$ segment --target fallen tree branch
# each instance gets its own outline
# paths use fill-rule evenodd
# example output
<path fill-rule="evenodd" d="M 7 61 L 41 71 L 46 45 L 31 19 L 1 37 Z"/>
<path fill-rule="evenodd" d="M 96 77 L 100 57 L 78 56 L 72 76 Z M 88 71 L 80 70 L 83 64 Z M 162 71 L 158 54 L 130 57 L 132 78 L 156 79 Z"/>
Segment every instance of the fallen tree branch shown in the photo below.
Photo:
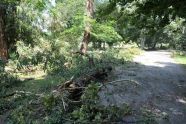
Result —
<path fill-rule="evenodd" d="M 108 84 L 112 84 L 118 82 L 127 81 L 132 82 L 138 85 L 140 85 L 140 83 L 134 80 L 130 79 L 120 79 L 122 80 L 117 80 L 106 83 Z"/>
<path fill-rule="evenodd" d="M 65 112 L 66 110 L 66 105 L 67 105 L 64 100 L 62 96 L 62 101 Z"/>
<path fill-rule="evenodd" d="M 77 101 L 79 96 L 80 97 L 82 94 L 82 93 L 92 81 L 96 81 L 94 82 L 100 81 L 102 82 L 108 75 L 108 73 L 112 71 L 112 67 L 108 66 L 108 67 L 97 69 L 95 69 L 87 74 L 85 74 L 82 76 L 76 79 L 72 78 L 68 81 L 67 81 L 63 84 L 59 85 L 57 90 L 62 92 L 66 90 L 67 91 L 69 92 L 73 100 L 74 97 Z M 103 85 L 100 86 L 100 87 L 101 88 Z"/>
<path fill-rule="evenodd" d="M 69 90 L 82 89 L 86 89 L 88 87 L 74 87 L 72 88 L 63 88 L 63 90 Z"/>

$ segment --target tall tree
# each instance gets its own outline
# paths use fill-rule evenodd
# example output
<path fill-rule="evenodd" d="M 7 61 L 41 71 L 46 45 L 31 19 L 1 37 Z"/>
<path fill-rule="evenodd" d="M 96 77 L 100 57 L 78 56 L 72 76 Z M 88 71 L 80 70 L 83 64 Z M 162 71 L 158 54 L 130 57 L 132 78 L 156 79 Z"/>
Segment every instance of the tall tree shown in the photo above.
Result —
<path fill-rule="evenodd" d="M 81 45 L 80 50 L 82 54 L 86 54 L 88 47 L 88 43 L 90 42 L 90 38 L 91 26 L 90 21 L 93 17 L 94 11 L 94 0 L 87 0 L 86 3 L 86 13 L 85 24 L 85 28 L 84 35 Z"/>
<path fill-rule="evenodd" d="M 6 10 L 5 11 L 4 7 L 0 7 L 0 58 L 5 61 L 8 59 L 8 49 L 6 40 L 5 31 L 5 23 L 4 22 Z"/>

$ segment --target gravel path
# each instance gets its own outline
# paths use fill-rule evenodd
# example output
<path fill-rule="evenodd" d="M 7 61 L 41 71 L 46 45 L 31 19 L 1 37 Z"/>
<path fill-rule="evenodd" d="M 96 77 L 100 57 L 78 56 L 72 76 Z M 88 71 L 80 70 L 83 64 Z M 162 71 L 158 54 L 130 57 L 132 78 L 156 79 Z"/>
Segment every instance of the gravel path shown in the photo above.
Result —
<path fill-rule="evenodd" d="M 121 104 L 126 103 L 130 105 L 133 109 L 138 110 L 141 108 L 145 108 L 147 109 L 156 115 L 157 122 L 160 124 L 186 124 L 186 69 L 181 66 L 174 61 L 171 57 L 171 53 L 167 51 L 147 51 L 141 55 L 134 58 L 134 63 L 130 64 L 126 67 L 120 66 L 122 67 L 117 67 L 113 73 L 116 77 L 116 80 L 125 79 L 129 79 L 137 81 L 136 83 L 134 82 L 125 81 L 117 82 L 112 85 L 109 84 L 99 93 L 101 101 L 101 104 L 106 105 L 110 105 L 112 104 L 120 106 Z M 128 119 L 131 120 L 131 118 Z"/>

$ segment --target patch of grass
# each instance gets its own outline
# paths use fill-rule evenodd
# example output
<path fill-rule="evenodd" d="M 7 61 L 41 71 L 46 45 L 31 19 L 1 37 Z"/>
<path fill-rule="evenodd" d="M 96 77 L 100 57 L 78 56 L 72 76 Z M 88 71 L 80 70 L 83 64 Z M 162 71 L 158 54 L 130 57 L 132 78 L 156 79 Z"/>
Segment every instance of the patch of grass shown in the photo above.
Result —
<path fill-rule="evenodd" d="M 40 71 L 39 72 L 27 73 L 12 74 L 4 72 L 5 73 L 0 73 L 0 84 L 1 88 L 0 93 L 0 116 L 5 114 L 8 113 L 8 114 L 13 120 L 18 117 L 19 121 L 17 120 L 12 122 L 12 123 L 16 123 L 18 122 L 22 123 L 22 120 L 26 119 L 27 120 L 32 120 L 28 118 L 32 118 L 29 116 L 35 117 L 34 113 L 35 109 L 37 109 L 38 108 L 36 103 L 38 102 L 39 97 L 34 95 L 37 94 L 41 94 L 46 95 L 51 93 L 52 89 L 64 81 L 63 77 L 56 75 L 47 75 Z M 37 102 L 33 104 L 35 105 L 29 105 L 33 103 L 31 102 Z M 35 113 L 36 115 L 41 113 L 37 112 L 39 113 Z M 11 122 L 12 120 L 6 121 Z M 15 93 L 17 92 L 22 92 L 20 93 Z M 41 106 L 39 102 L 39 107 Z M 22 112 L 17 112 L 20 111 Z"/>
<path fill-rule="evenodd" d="M 20 81 L 19 86 L 15 87 L 14 85 L 12 88 L 7 88 L 8 93 L 10 91 L 25 91 L 35 93 L 49 93 L 53 87 L 54 87 L 63 82 L 64 82 L 64 78 L 61 76 L 57 74 L 55 75 L 50 75 L 45 72 L 42 70 L 35 70 L 37 71 L 29 72 L 24 72 L 10 73 L 13 75 L 17 77 Z"/>
<path fill-rule="evenodd" d="M 61 77 L 57 76 L 53 76 L 49 75 L 50 76 L 42 77 L 41 77 L 37 79 L 31 80 L 24 82 L 23 90 L 24 88 L 27 92 L 28 91 L 36 93 L 42 93 L 42 92 L 46 93 L 50 92 L 52 88 L 58 85 L 64 81 L 65 80 Z"/>
<path fill-rule="evenodd" d="M 152 111 L 145 108 L 144 108 L 141 110 L 142 114 L 142 119 L 144 124 L 157 124 L 156 120 L 156 116 L 155 113 L 152 112 Z"/>
<path fill-rule="evenodd" d="M 176 62 L 185 66 L 186 68 L 186 54 L 183 52 L 173 52 L 172 56 L 176 61 Z"/>
<path fill-rule="evenodd" d="M 134 56 L 137 55 L 141 54 L 143 51 L 140 49 L 136 47 L 127 47 L 129 48 L 124 48 L 120 49 L 118 54 L 119 58 L 123 58 L 124 60 L 131 61 Z"/>
<path fill-rule="evenodd" d="M 27 79 L 32 79 L 30 78 L 37 80 L 38 79 L 42 79 L 48 74 L 46 73 L 42 70 L 37 70 L 37 71 L 26 73 L 17 73 L 15 74 L 19 77 L 18 78 L 22 80 Z"/>

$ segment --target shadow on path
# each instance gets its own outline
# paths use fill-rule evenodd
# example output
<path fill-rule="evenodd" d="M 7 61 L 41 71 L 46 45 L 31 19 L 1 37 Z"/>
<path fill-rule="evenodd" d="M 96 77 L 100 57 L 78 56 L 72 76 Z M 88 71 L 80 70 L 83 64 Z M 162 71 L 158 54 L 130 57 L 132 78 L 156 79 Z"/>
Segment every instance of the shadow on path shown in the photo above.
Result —
<path fill-rule="evenodd" d="M 124 103 L 129 104 L 133 109 L 137 111 L 141 108 L 146 108 L 151 111 L 156 115 L 157 115 L 157 119 L 158 123 L 163 124 L 176 124 L 174 123 L 182 124 L 186 124 L 186 69 L 181 65 L 176 64 L 170 56 L 170 52 L 151 51 L 150 52 L 146 52 L 142 55 L 135 58 L 133 63 L 126 66 L 120 66 L 115 69 L 114 74 L 117 80 L 122 79 L 129 79 L 137 81 L 139 85 L 129 81 L 125 81 L 117 82 L 113 85 L 109 84 L 99 93 L 101 101 L 100 100 L 101 104 L 106 105 L 110 105 L 112 104 L 120 106 Z M 164 120 L 163 115 L 168 115 L 168 119 Z"/>

